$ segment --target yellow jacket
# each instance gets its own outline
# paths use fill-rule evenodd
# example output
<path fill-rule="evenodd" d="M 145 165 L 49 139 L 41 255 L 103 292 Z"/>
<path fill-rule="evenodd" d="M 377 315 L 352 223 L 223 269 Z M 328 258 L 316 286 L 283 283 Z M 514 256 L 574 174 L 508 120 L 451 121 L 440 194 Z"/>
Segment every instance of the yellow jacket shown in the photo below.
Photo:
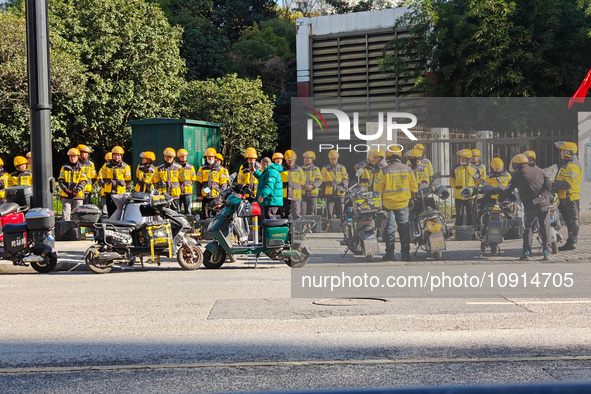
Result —
<path fill-rule="evenodd" d="M 10 178 L 10 174 L 4 170 L 0 170 L 0 199 L 4 199 L 5 197 L 5 190 L 8 186 L 9 188 Z"/>
<path fill-rule="evenodd" d="M 178 198 L 181 193 L 180 182 L 179 178 L 181 170 L 181 165 L 175 162 L 170 163 L 164 162 L 158 166 L 154 178 L 154 182 L 160 193 L 166 193 L 174 198 Z"/>
<path fill-rule="evenodd" d="M 582 170 L 579 161 L 575 155 L 571 160 L 567 162 L 560 168 L 555 180 L 554 184 L 558 192 L 559 199 L 566 199 L 572 201 L 580 200 L 580 186 L 582 178 Z"/>
<path fill-rule="evenodd" d="M 150 192 L 154 187 L 154 183 L 156 168 L 152 163 L 143 163 L 138 165 L 136 173 L 137 182 L 135 186 L 135 192 Z"/>
<path fill-rule="evenodd" d="M 88 160 L 81 162 L 81 163 L 87 179 L 87 182 L 84 188 L 84 192 L 87 193 L 91 193 L 92 191 L 92 183 L 96 182 L 97 180 L 97 172 L 95 166 L 93 162 L 89 160 Z"/>
<path fill-rule="evenodd" d="M 336 165 L 329 164 L 323 167 L 321 172 L 322 176 L 323 183 L 321 187 L 324 196 L 328 197 L 333 196 L 344 196 L 344 191 L 337 190 L 337 186 L 341 186 L 347 189 L 349 180 L 347 171 L 345 167 L 341 164 L 337 163 Z"/>
<path fill-rule="evenodd" d="M 392 163 L 382 168 L 378 174 L 376 181 L 376 191 L 380 192 L 382 196 L 382 203 L 384 208 L 393 210 L 407 207 L 410 200 L 418 190 L 418 186 L 412 169 L 396 158 Z"/>
<path fill-rule="evenodd" d="M 311 190 L 304 190 L 302 195 L 309 196 L 318 196 L 319 190 L 320 185 L 321 187 L 322 181 L 322 175 L 320 169 L 312 163 L 309 167 L 303 166 L 302 169 L 304 173 L 304 186 L 309 185 L 313 186 Z"/>
<path fill-rule="evenodd" d="M 217 164 L 210 165 L 206 164 L 200 167 L 196 175 L 196 190 L 197 196 L 201 196 L 207 198 L 214 198 L 218 196 L 222 190 L 226 190 L 228 179 L 225 174 L 224 168 Z M 206 187 L 210 189 L 209 193 L 204 192 Z"/>
<path fill-rule="evenodd" d="M 61 197 L 67 198 L 82 199 L 84 198 L 84 193 L 85 187 L 88 182 L 87 173 L 81 163 L 77 162 L 76 164 L 67 163 L 61 168 L 58 180 L 61 190 Z M 75 193 L 71 196 L 65 192 L 66 188 Z"/>
<path fill-rule="evenodd" d="M 32 175 L 30 170 L 26 170 L 21 172 L 17 171 L 11 173 L 8 187 L 24 185 L 29 185 L 29 187 L 32 183 Z"/>
<path fill-rule="evenodd" d="M 450 177 L 450 186 L 454 189 L 453 196 L 455 199 L 466 200 L 468 199 L 461 197 L 461 192 L 464 188 L 477 186 L 477 185 L 473 177 L 477 172 L 477 169 L 469 164 L 464 166 L 465 165 L 457 164 L 452 170 Z M 470 197 L 474 198 L 475 196 Z"/>
<path fill-rule="evenodd" d="M 500 173 L 492 172 L 486 176 L 485 181 L 491 186 L 498 188 L 505 189 L 508 185 L 510 183 L 511 177 L 510 173 L 506 170 L 504 170 Z"/>
<path fill-rule="evenodd" d="M 187 162 L 183 163 L 184 164 L 179 163 L 181 168 L 179 175 L 179 179 L 181 190 L 181 195 L 189 195 L 193 194 L 193 184 L 196 180 L 196 174 L 194 166 Z"/>
<path fill-rule="evenodd" d="M 116 164 L 111 160 L 103 165 L 100 171 L 100 184 L 102 184 L 105 194 L 121 194 L 125 193 L 126 188 L 131 182 L 131 167 L 122 161 Z"/>
<path fill-rule="evenodd" d="M 301 200 L 303 188 L 305 184 L 306 180 L 305 174 L 302 168 L 296 165 L 287 170 L 288 179 L 287 180 L 287 186 L 284 182 L 284 198 L 291 200 Z M 282 177 L 283 179 L 283 172 Z"/>

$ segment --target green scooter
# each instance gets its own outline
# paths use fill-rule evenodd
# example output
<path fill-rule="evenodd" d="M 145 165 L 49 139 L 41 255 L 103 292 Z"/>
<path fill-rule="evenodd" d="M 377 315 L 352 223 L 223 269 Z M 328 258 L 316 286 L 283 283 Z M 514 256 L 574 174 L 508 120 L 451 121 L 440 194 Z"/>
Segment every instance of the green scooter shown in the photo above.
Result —
<path fill-rule="evenodd" d="M 289 266 L 293 268 L 303 267 L 309 261 L 310 253 L 303 240 L 296 239 L 292 225 L 288 219 L 268 219 L 262 220 L 262 241 L 259 243 L 259 235 L 256 223 L 261 214 L 261 209 L 258 203 L 251 203 L 235 190 L 228 188 L 221 193 L 221 197 L 226 206 L 210 221 L 207 231 L 214 237 L 214 241 L 207 244 L 203 256 L 203 264 L 206 268 L 215 269 L 219 268 L 224 264 L 227 255 L 244 255 L 253 254 L 257 257 L 255 268 L 260 254 L 265 254 L 273 260 L 282 260 Z M 250 226 L 248 220 L 249 216 L 253 219 L 252 240 L 249 240 Z"/>

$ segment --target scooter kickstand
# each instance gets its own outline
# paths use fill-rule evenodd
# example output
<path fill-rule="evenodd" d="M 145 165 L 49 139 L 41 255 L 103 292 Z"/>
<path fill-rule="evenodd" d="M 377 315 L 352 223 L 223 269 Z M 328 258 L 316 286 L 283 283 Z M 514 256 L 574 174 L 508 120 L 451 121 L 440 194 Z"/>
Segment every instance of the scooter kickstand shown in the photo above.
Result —
<path fill-rule="evenodd" d="M 347 246 L 343 255 L 343 257 L 345 257 L 349 250 L 349 247 Z"/>
<path fill-rule="evenodd" d="M 418 242 L 413 256 L 416 256 L 418 252 L 418 250 L 420 246 L 420 245 Z"/>
<path fill-rule="evenodd" d="M 258 260 L 260 256 L 260 252 L 259 254 L 256 254 L 255 264 L 254 265 L 254 269 L 256 269 L 257 268 Z"/>

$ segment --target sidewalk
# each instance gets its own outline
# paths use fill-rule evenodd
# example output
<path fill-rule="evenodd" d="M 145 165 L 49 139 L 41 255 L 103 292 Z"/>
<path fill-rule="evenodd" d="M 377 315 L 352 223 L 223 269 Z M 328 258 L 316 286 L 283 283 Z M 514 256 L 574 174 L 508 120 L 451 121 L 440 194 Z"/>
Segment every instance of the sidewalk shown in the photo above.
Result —
<path fill-rule="evenodd" d="M 396 242 L 396 256 L 399 261 L 387 263 L 400 265 L 453 264 L 462 265 L 520 263 L 519 258 L 521 254 L 522 239 L 505 240 L 500 246 L 500 251 L 499 255 L 492 257 L 489 252 L 483 254 L 480 249 L 480 241 L 461 241 L 447 240 L 447 251 L 443 251 L 443 260 L 437 261 L 421 249 L 414 257 L 416 246 L 411 243 L 411 262 L 400 262 L 400 245 Z M 365 256 L 355 256 L 349 252 L 344 256 L 345 246 L 341 245 L 342 233 L 315 233 L 307 236 L 306 241 L 312 253 L 309 264 L 335 264 L 366 263 Z M 532 256 L 529 262 L 558 263 L 564 263 L 583 262 L 591 260 L 591 223 L 580 227 L 577 249 L 573 251 L 560 252 L 556 255 L 551 255 L 550 261 L 542 262 L 541 248 L 539 242 L 535 238 L 532 247 Z M 86 241 L 70 241 L 56 242 L 56 248 L 58 252 L 58 264 L 55 271 L 88 271 L 83 258 L 85 250 L 94 242 L 86 239 Z M 0 273 L 36 273 L 31 267 L 14 267 L 10 261 L 1 261 L 0 266 Z M 243 268 L 254 268 L 255 256 L 250 256 L 237 256 L 236 263 L 227 263 L 222 267 Z M 260 256 L 258 268 L 288 268 L 282 261 L 272 261 L 265 256 Z M 162 258 L 162 266 L 171 267 L 179 267 L 174 257 L 172 260 Z M 382 263 L 381 257 L 384 253 L 384 243 L 380 243 L 381 254 L 375 256 L 373 263 Z M 562 228 L 561 232 L 566 239 L 566 228 Z M 156 264 L 146 264 L 146 267 L 156 267 Z M 135 267 L 129 269 L 141 269 L 141 267 Z"/>
<path fill-rule="evenodd" d="M 407 265 L 428 264 L 436 262 L 446 264 L 483 264 L 520 263 L 519 259 L 522 251 L 522 239 L 505 240 L 500 246 L 500 253 L 496 256 L 490 256 L 490 249 L 487 249 L 487 253 L 483 254 L 480 248 L 480 241 L 455 241 L 451 239 L 446 242 L 447 250 L 443 252 L 443 260 L 437 261 L 420 248 L 415 257 L 414 254 L 417 245 L 411 244 L 411 262 L 400 262 L 400 244 L 396 241 L 396 255 L 397 261 L 393 264 Z M 343 257 L 346 247 L 340 244 L 343 235 L 336 233 L 317 233 L 307 236 L 307 241 L 313 254 L 309 263 L 328 263 L 332 264 L 351 263 L 362 263 L 366 261 L 365 256 L 356 256 L 349 252 Z M 555 255 L 551 255 L 550 260 L 543 263 L 566 263 L 587 261 L 591 260 L 591 225 L 581 225 L 576 250 L 561 252 Z M 536 261 L 542 262 L 542 252 L 540 243 L 535 236 L 532 245 L 532 255 L 529 262 Z M 374 262 L 382 262 L 381 257 L 385 252 L 385 243 L 380 243 L 381 254 L 374 257 Z M 565 240 L 567 232 L 565 226 L 560 231 Z"/>

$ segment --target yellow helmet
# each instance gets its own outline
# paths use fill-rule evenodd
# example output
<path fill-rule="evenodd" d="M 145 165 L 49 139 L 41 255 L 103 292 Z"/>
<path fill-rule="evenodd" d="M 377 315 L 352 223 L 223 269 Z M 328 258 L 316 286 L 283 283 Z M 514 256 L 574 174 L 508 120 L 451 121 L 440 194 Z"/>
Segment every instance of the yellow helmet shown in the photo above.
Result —
<path fill-rule="evenodd" d="M 18 156 L 14 158 L 14 166 L 17 167 L 24 164 L 27 164 L 28 162 L 26 158 L 22 156 Z"/>
<path fill-rule="evenodd" d="M 80 151 L 76 148 L 72 148 L 68 150 L 67 155 L 70 156 L 80 156 Z"/>
<path fill-rule="evenodd" d="M 124 154 L 124 150 L 123 148 L 119 146 L 115 146 L 112 150 L 111 152 L 114 154 L 119 154 L 123 155 Z"/>
<path fill-rule="evenodd" d="M 502 159 L 497 157 L 495 158 L 493 158 L 491 162 L 491 167 L 494 171 L 498 172 L 503 170 L 504 166 L 504 163 Z"/>
<path fill-rule="evenodd" d="M 397 156 L 402 157 L 402 147 L 395 145 L 397 146 L 389 147 L 388 146 L 387 150 L 386 154 L 388 158 L 392 157 L 393 156 Z"/>
<path fill-rule="evenodd" d="M 472 156 L 474 156 L 481 157 L 481 153 L 480 150 L 476 149 L 472 149 Z"/>
<path fill-rule="evenodd" d="M 258 158 L 258 155 L 256 149 L 252 147 L 248 147 L 245 151 L 244 157 L 247 158 L 254 158 L 254 159 Z"/>
<path fill-rule="evenodd" d="M 328 158 L 331 159 L 338 159 L 340 155 L 339 155 L 338 151 L 334 150 L 330 150 L 328 154 Z"/>
<path fill-rule="evenodd" d="M 174 157 L 176 156 L 176 152 L 175 149 L 171 148 L 172 147 L 167 147 L 163 152 L 163 153 L 165 156 Z"/>
<path fill-rule="evenodd" d="M 179 149 L 177 152 L 177 156 L 188 156 L 188 151 L 184 149 Z"/>
<path fill-rule="evenodd" d="M 4 166 L 4 162 L 0 157 L 0 166 Z"/>
<path fill-rule="evenodd" d="M 273 160 L 280 158 L 283 159 L 284 157 L 282 153 L 278 152 L 277 152 L 273 154 L 272 159 Z"/>
<path fill-rule="evenodd" d="M 378 151 L 376 150 L 370 150 L 368 154 L 368 160 L 371 161 L 375 160 L 376 156 L 378 155 Z"/>
<path fill-rule="evenodd" d="M 523 154 L 518 154 L 513 157 L 512 162 L 514 164 L 529 164 L 529 161 L 527 157 Z"/>
<path fill-rule="evenodd" d="M 213 148 L 207 148 L 204 153 L 204 156 L 207 157 L 215 157 L 217 153 L 215 149 Z"/>
<path fill-rule="evenodd" d="M 224 159 L 222 155 L 223 154 L 217 153 L 216 154 L 216 158 L 222 161 L 224 161 Z"/>
<path fill-rule="evenodd" d="M 104 159 L 106 160 L 104 161 L 108 161 L 112 159 L 112 152 L 107 152 L 105 155 Z"/>
<path fill-rule="evenodd" d="M 412 148 L 415 149 L 420 149 L 421 151 L 425 151 L 425 146 L 423 144 L 419 143 L 417 144 Z"/>
<path fill-rule="evenodd" d="M 86 145 L 83 144 L 79 144 L 77 147 L 77 148 L 80 152 L 91 153 L 92 153 L 92 149 Z"/>
<path fill-rule="evenodd" d="M 27 152 L 26 157 L 27 158 L 31 158 L 32 156 L 31 152 L 29 152 L 31 151 Z"/>
<path fill-rule="evenodd" d="M 312 158 L 314 161 L 316 158 L 315 153 L 312 151 L 306 151 L 303 155 L 304 158 Z"/>
<path fill-rule="evenodd" d="M 577 154 L 578 148 L 577 149 L 577 144 L 572 142 L 563 142 L 559 147 L 560 150 L 564 150 L 565 152 L 565 156 L 570 158 L 571 157 L 576 154 Z"/>
<path fill-rule="evenodd" d="M 472 157 L 473 155 L 472 151 L 469 149 L 463 149 L 459 151 L 458 150 L 457 155 L 461 157 L 468 158 L 468 159 Z"/>
<path fill-rule="evenodd" d="M 146 151 L 141 153 L 140 156 L 142 158 L 151 159 L 149 160 L 155 161 L 156 159 L 155 153 L 150 151 Z"/>
<path fill-rule="evenodd" d="M 377 157 L 382 157 L 382 158 L 386 157 L 386 155 L 384 151 L 379 149 L 375 151 L 378 153 L 376 153 Z"/>
<path fill-rule="evenodd" d="M 414 148 L 406 153 L 407 156 L 413 158 L 417 158 L 421 156 L 422 154 L 421 150 L 417 148 Z"/>
<path fill-rule="evenodd" d="M 536 160 L 536 153 L 532 150 L 528 150 L 522 153 L 529 159 L 532 160 Z"/>
<path fill-rule="evenodd" d="M 287 150 L 284 155 L 285 160 L 296 160 L 297 158 L 297 157 L 296 153 L 292 150 Z"/>

